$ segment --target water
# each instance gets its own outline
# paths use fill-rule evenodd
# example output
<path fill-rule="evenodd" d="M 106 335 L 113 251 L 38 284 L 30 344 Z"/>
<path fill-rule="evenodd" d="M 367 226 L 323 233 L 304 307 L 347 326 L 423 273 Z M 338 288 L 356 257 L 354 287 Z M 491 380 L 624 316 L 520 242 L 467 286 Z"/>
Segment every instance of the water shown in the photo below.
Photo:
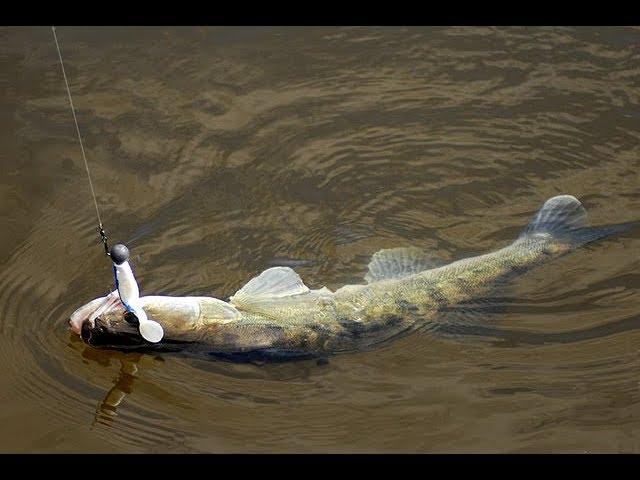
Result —
<path fill-rule="evenodd" d="M 582 199 L 594 224 L 640 220 L 640 89 L 640 29 L 626 28 L 61 28 L 58 33 L 103 217 L 110 239 L 128 242 L 143 294 L 230 296 L 256 273 L 274 265 L 292 265 L 312 289 L 361 281 L 370 255 L 381 248 L 414 245 L 453 260 L 508 245 L 547 197 L 566 192 Z M 583 249 L 528 274 L 512 285 L 506 311 L 486 320 L 494 335 L 441 338 L 420 332 L 374 351 L 332 357 L 326 366 L 310 361 L 267 365 L 237 364 L 170 354 L 158 356 L 93 350 L 66 329 L 68 315 L 81 304 L 110 290 L 113 281 L 96 232 L 94 212 L 50 28 L 1 28 L 0 33 L 1 135 L 0 218 L 0 451 L 59 452 L 640 452 L 640 287 L 638 234 L 630 234 Z"/>

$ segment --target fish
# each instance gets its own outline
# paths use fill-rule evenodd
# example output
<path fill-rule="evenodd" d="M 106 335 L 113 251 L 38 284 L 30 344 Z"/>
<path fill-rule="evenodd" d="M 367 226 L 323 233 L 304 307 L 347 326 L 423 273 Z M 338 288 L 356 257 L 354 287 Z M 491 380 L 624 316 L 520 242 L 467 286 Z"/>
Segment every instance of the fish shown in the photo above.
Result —
<path fill-rule="evenodd" d="M 448 322 L 478 322 L 477 313 L 467 306 L 486 298 L 515 277 L 591 242 L 623 232 L 637 226 L 638 222 L 621 223 L 594 227 L 590 226 L 586 210 L 578 199 L 570 195 L 558 195 L 547 200 L 517 238 L 509 244 L 493 252 L 447 263 L 415 246 L 384 249 L 372 255 L 363 283 L 346 285 L 334 291 L 327 288 L 310 289 L 292 268 L 285 266 L 271 267 L 253 278 L 226 301 L 208 296 L 141 296 L 138 302 L 149 318 L 159 323 L 165 332 L 160 343 L 152 344 L 141 338 L 135 316 L 128 312 L 116 291 L 90 302 L 76 310 L 69 318 L 70 327 L 88 345 L 99 348 L 134 349 L 204 352 L 211 355 L 234 360 L 267 359 L 325 358 L 331 355 L 373 348 L 420 329 L 435 331 Z"/>

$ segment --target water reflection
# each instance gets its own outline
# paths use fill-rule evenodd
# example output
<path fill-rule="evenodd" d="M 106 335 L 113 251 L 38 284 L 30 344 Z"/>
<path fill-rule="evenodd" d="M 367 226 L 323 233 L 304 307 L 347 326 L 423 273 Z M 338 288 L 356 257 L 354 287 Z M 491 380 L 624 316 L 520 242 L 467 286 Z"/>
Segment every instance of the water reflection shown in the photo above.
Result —
<path fill-rule="evenodd" d="M 132 393 L 135 379 L 138 371 L 137 362 L 129 360 L 120 360 L 121 365 L 119 373 L 114 382 L 113 387 L 109 390 L 100 404 L 97 413 L 111 416 L 117 415 L 117 408 L 124 399 L 126 395 Z"/>

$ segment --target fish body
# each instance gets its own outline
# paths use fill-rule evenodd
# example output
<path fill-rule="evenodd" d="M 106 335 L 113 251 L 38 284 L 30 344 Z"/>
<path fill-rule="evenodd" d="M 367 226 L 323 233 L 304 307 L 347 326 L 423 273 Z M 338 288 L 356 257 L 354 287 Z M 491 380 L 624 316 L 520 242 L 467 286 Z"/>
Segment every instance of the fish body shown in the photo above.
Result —
<path fill-rule="evenodd" d="M 627 229 L 631 223 L 592 228 L 588 226 L 586 212 L 578 200 L 567 194 L 548 200 L 520 236 L 511 244 L 494 252 L 445 264 L 414 247 L 382 250 L 373 256 L 364 284 L 345 286 L 333 292 L 325 288 L 311 291 L 290 267 L 276 267 L 266 270 L 249 282 L 226 302 L 212 297 L 185 297 L 143 296 L 138 300 L 148 316 L 163 326 L 165 336 L 159 347 L 195 350 L 231 357 L 252 354 L 281 357 L 320 356 L 369 348 L 420 328 L 437 328 L 455 307 L 488 296 L 495 288 L 514 276 L 568 252 L 581 245 Z M 81 335 L 85 342 L 95 346 L 118 348 L 150 346 L 127 320 L 124 309 L 115 291 L 100 304 L 100 298 L 77 310 L 71 318 L 72 329 Z M 86 316 L 89 311 L 100 313 Z"/>

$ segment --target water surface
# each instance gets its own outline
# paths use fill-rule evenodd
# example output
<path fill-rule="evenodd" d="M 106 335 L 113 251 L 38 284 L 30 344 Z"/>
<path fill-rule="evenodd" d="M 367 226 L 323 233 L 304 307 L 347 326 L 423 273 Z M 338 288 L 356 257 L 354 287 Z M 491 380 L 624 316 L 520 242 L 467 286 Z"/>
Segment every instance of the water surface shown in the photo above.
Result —
<path fill-rule="evenodd" d="M 370 255 L 383 247 L 418 246 L 451 261 L 508 245 L 547 197 L 567 192 L 582 200 L 594 224 L 640 220 L 640 28 L 93 28 L 59 27 L 58 32 L 104 222 L 111 239 L 128 243 L 143 294 L 230 296 L 256 273 L 275 265 L 291 265 L 312 289 L 361 282 Z M 310 361 L 268 365 L 240 364 L 182 356 L 108 352 L 87 347 L 67 329 L 68 315 L 80 305 L 111 290 L 112 277 L 95 229 L 95 216 L 50 28 L 0 28 L 0 401 L 0 451 L 27 452 L 640 452 L 640 236 L 631 234 L 590 246 L 523 276 L 510 290 L 505 310 L 486 319 L 492 334 L 442 338 L 419 332 L 373 351 L 332 357 L 326 366 Z"/>

